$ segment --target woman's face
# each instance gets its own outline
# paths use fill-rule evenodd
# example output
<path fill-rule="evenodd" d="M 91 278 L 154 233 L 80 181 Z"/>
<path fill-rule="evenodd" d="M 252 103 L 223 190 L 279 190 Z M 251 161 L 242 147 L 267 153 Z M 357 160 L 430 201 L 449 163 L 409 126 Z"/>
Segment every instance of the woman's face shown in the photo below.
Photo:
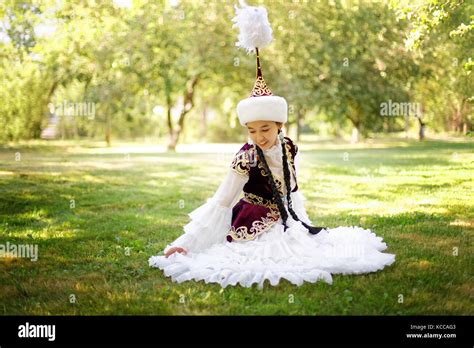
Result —
<path fill-rule="evenodd" d="M 276 142 L 278 134 L 278 130 L 282 127 L 282 123 L 273 121 L 255 121 L 246 123 L 248 130 L 249 135 L 253 142 L 259 146 L 263 151 L 273 146 Z"/>

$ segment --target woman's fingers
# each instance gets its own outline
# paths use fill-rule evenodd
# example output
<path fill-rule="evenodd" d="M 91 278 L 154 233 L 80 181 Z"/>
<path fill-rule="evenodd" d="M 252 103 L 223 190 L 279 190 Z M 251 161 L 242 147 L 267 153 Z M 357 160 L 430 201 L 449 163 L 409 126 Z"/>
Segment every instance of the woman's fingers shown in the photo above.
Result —
<path fill-rule="evenodd" d="M 175 251 L 176 252 L 181 253 L 185 255 L 187 254 L 187 252 L 184 248 L 178 247 L 177 247 Z"/>
<path fill-rule="evenodd" d="M 185 256 L 187 253 L 187 252 L 184 248 L 178 247 L 172 247 L 165 253 L 165 257 L 168 258 L 168 257 L 176 252 L 183 253 Z"/>
<path fill-rule="evenodd" d="M 165 257 L 168 257 L 176 251 L 176 248 L 174 247 L 172 248 L 171 248 L 165 253 Z"/>

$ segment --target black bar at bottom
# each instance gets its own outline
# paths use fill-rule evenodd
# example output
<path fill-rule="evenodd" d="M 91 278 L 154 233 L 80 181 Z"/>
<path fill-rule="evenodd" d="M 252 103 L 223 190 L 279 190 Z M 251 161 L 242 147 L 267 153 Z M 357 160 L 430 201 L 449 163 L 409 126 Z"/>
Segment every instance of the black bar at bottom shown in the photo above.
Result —
<path fill-rule="evenodd" d="M 320 316 L 166 316 L 2 316 L 0 320 L 0 348 L 6 348 L 16 345 L 31 345 L 38 346 L 64 344 L 130 344 L 135 346 L 141 344 L 222 344 L 226 342 L 236 344 L 264 344 L 273 343 L 292 344 L 308 342 L 322 344 L 368 344 L 447 345 L 452 346 L 467 345 L 472 346 L 473 338 L 472 316 Z"/>

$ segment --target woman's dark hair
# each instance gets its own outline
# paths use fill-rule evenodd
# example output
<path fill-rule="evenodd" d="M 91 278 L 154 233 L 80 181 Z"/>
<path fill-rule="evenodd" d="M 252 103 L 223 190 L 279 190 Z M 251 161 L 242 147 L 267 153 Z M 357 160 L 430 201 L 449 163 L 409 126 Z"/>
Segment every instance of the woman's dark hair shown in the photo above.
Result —
<path fill-rule="evenodd" d="M 291 186 L 289 166 L 287 157 L 285 149 L 285 142 L 281 140 L 282 154 L 282 158 L 284 177 L 284 184 L 286 188 L 286 196 L 288 204 L 288 210 L 295 221 L 299 221 L 306 227 L 311 234 L 316 234 L 321 231 L 325 227 L 314 227 L 307 224 L 299 219 L 297 215 L 294 211 L 292 207 L 291 192 Z M 288 227 L 286 223 L 288 215 L 279 191 L 273 178 L 273 176 L 265 158 L 264 154 L 261 148 L 255 143 L 256 150 L 260 160 L 263 166 L 265 173 L 268 177 L 268 180 L 272 190 L 273 197 L 273 201 L 277 206 L 281 217 L 283 221 L 284 228 L 285 232 Z M 280 128 L 279 133 L 282 132 Z"/>

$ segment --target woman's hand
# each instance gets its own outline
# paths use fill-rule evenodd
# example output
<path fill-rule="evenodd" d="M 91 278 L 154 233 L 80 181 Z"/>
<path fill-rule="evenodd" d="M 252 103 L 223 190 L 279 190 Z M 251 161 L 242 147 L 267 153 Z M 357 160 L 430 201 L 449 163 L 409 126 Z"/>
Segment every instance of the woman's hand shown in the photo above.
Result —
<path fill-rule="evenodd" d="M 172 247 L 165 253 L 165 257 L 167 258 L 171 255 L 175 253 L 175 252 L 182 253 L 185 255 L 187 254 L 187 253 L 186 249 L 179 247 Z"/>

